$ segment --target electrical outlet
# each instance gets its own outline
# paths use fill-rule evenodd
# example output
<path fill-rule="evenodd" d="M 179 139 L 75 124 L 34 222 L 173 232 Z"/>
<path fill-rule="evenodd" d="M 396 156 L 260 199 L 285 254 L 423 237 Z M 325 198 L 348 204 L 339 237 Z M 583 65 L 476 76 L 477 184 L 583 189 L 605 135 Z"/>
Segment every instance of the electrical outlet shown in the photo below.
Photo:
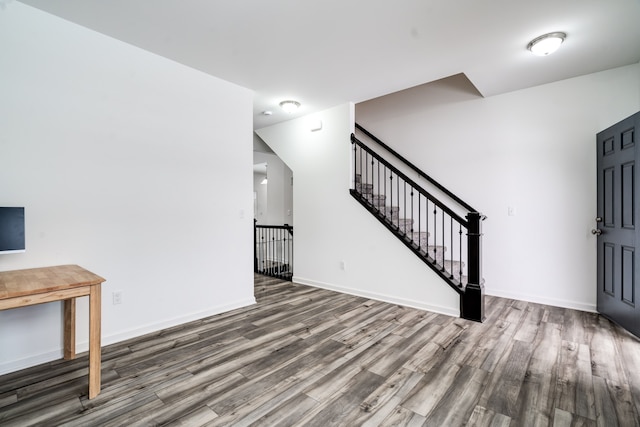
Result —
<path fill-rule="evenodd" d="M 345 261 L 340 261 L 340 266 L 341 270 L 346 271 L 346 265 Z"/>
<path fill-rule="evenodd" d="M 122 304 L 122 291 L 114 291 L 112 294 L 112 301 L 113 305 L 114 305 Z"/>

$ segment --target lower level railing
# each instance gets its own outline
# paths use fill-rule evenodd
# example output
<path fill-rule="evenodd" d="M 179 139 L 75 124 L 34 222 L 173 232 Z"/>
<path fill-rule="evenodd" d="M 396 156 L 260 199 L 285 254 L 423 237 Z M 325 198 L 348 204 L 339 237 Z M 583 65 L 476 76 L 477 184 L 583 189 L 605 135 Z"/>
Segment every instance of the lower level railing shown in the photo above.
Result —
<path fill-rule="evenodd" d="M 255 222 L 254 229 L 254 272 L 291 281 L 293 276 L 293 227 L 287 224 L 281 225 L 259 225 Z"/>

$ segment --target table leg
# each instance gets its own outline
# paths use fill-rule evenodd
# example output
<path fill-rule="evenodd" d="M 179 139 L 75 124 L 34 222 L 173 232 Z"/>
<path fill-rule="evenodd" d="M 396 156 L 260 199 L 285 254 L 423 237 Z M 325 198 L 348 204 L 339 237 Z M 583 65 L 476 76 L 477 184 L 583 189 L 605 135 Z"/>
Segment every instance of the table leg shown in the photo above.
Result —
<path fill-rule="evenodd" d="M 76 302 L 75 297 L 71 299 L 64 300 L 64 358 L 68 360 L 75 358 L 76 353 L 75 349 L 76 343 L 76 329 L 75 325 L 76 319 Z"/>
<path fill-rule="evenodd" d="M 89 356 L 89 400 L 95 397 L 100 393 L 101 383 L 101 284 L 91 285 L 89 300 Z"/>

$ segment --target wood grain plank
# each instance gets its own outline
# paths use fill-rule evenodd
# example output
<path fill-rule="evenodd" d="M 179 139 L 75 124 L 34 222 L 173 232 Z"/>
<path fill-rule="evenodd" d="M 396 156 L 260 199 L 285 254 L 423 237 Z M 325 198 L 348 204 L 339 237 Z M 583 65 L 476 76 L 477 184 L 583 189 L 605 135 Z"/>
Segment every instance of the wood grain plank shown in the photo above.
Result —
<path fill-rule="evenodd" d="M 313 416 L 308 415 L 299 420 L 299 424 L 311 427 L 317 426 L 321 427 L 336 426 L 343 425 L 343 420 L 352 412 L 353 408 L 359 407 L 365 398 L 376 389 L 384 382 L 384 378 L 363 369 L 345 385 L 342 390 L 334 395 L 335 397 L 326 402 L 323 409 L 316 414 L 310 412 Z"/>
<path fill-rule="evenodd" d="M 488 373 L 482 369 L 478 369 L 465 365 L 458 372 L 446 393 L 435 408 L 430 412 L 424 425 L 427 426 L 463 425 L 470 417 L 487 380 Z M 449 402 L 456 402 L 453 405 Z"/>
<path fill-rule="evenodd" d="M 287 378 L 295 375 L 309 366 L 313 366 L 323 358 L 331 357 L 335 357 L 339 350 L 343 348 L 341 344 L 329 339 L 325 344 L 317 349 L 317 351 L 306 354 L 294 360 L 290 363 L 267 375 L 256 380 L 250 381 L 238 387 L 231 392 L 224 395 L 208 403 L 208 404 L 217 414 L 223 414 L 232 410 L 256 396 L 264 393 L 268 390 Z"/>
<path fill-rule="evenodd" d="M 622 425 L 618 419 L 612 399 L 610 395 L 605 379 L 597 377 L 593 377 L 594 388 L 594 392 L 596 411 L 596 423 L 599 426 L 614 425 Z"/>
<path fill-rule="evenodd" d="M 255 423 L 263 417 L 269 416 L 269 419 L 281 417 L 286 414 L 281 413 L 286 410 L 285 407 L 289 407 L 289 401 L 296 398 L 301 395 L 303 390 L 323 376 L 319 372 L 306 371 L 301 375 L 289 377 L 270 389 L 265 393 L 258 395 L 237 407 L 232 411 L 225 414 L 208 424 L 211 427 L 232 425 L 236 427 L 244 427 Z M 311 401 L 316 402 L 312 399 L 304 401 L 310 405 L 305 405 L 306 409 L 298 408 L 297 413 L 302 414 L 314 408 Z"/>
<path fill-rule="evenodd" d="M 381 424 L 400 404 L 403 400 L 422 378 L 422 374 L 416 373 L 402 367 L 400 370 L 396 372 L 371 394 L 363 402 L 357 410 L 343 421 L 347 425 L 377 426 Z"/>
<path fill-rule="evenodd" d="M 55 419 L 61 415 L 70 413 L 74 414 L 82 410 L 82 406 L 78 397 L 67 394 L 61 396 L 41 395 L 30 399 L 20 400 L 12 405 L 3 407 L 0 413 L 0 425 L 4 426 L 20 426 L 33 425 L 38 423 L 47 424 L 49 419 Z"/>
<path fill-rule="evenodd" d="M 218 382 L 215 387 L 207 386 L 202 386 L 195 390 L 178 395 L 170 394 L 169 399 L 165 400 L 161 399 L 163 405 L 148 413 L 140 415 L 136 421 L 142 425 L 163 425 L 182 418 L 187 418 L 193 413 L 201 410 L 206 407 L 209 411 L 204 413 L 211 418 L 206 422 L 210 422 L 218 419 L 218 414 L 213 411 L 207 404 L 210 399 L 246 382 L 241 375 L 233 374 L 226 378 L 224 383 Z M 164 391 L 172 386 L 164 387 Z M 159 397 L 159 391 L 155 394 Z"/>
<path fill-rule="evenodd" d="M 607 379 L 616 384 L 623 386 L 628 387 L 628 380 L 621 363 L 622 359 L 619 356 L 610 322 L 604 319 L 599 322 L 599 327 L 594 330 L 590 345 L 591 365 L 592 375 Z"/>
<path fill-rule="evenodd" d="M 255 359 L 251 363 L 246 365 L 238 370 L 239 373 L 248 378 L 257 378 L 263 375 L 269 371 L 274 371 L 290 363 L 297 358 L 312 352 L 326 341 L 338 331 L 343 328 L 339 325 L 334 325 L 329 328 L 312 335 L 307 338 L 294 341 L 284 346 L 278 347 L 263 357 Z"/>
<path fill-rule="evenodd" d="M 595 420 L 595 407 L 592 375 L 591 374 L 591 367 L 590 350 L 587 345 L 564 341 L 563 340 L 561 354 L 561 366 L 558 375 L 558 380 L 556 392 L 555 407 L 559 409 L 588 419 Z"/>
<path fill-rule="evenodd" d="M 622 426 L 640 426 L 640 418 L 636 410 L 630 390 L 625 386 L 616 384 L 609 380 L 605 380 L 605 384 L 607 388 L 615 413 L 616 417 L 609 419 L 603 419 L 606 423 L 610 423 L 612 419 L 617 418 L 618 424 Z M 601 399 L 603 411 L 607 401 L 606 396 Z M 594 377 L 594 383 L 597 383 L 597 377 Z"/>
<path fill-rule="evenodd" d="M 392 426 L 397 427 L 401 426 L 408 427 L 416 427 L 423 426 L 426 418 L 409 410 L 400 406 L 389 415 L 379 426 L 382 427 L 390 427 Z"/>
<path fill-rule="evenodd" d="M 533 349 L 532 344 L 514 339 L 512 343 L 511 350 L 505 353 L 501 367 L 496 369 L 496 373 L 492 377 L 490 383 L 486 388 L 483 397 L 486 397 L 486 405 L 485 399 L 481 397 L 480 402 L 485 408 L 493 411 L 499 414 L 503 414 L 511 418 L 516 417 L 520 411 L 519 404 L 523 403 L 519 399 L 520 392 L 530 360 Z"/>
<path fill-rule="evenodd" d="M 520 325 L 518 327 L 513 339 L 526 342 L 533 342 L 536 336 L 539 327 L 542 322 L 543 310 L 542 306 L 538 305 L 539 304 L 528 303 L 525 309 L 525 314 Z"/>
<path fill-rule="evenodd" d="M 556 381 L 562 343 L 561 329 L 557 324 L 543 322 L 540 326 L 534 342 L 532 354 L 523 381 L 518 404 L 521 409 L 516 420 L 518 425 L 535 426 L 545 426 L 550 424 L 553 414 L 553 407 L 556 388 Z"/>
<path fill-rule="evenodd" d="M 470 427 L 509 427 L 511 423 L 511 418 L 503 414 L 497 414 L 493 411 L 481 406 L 476 406 L 467 424 L 466 425 Z"/>
<path fill-rule="evenodd" d="M 204 406 L 197 409 L 183 416 L 171 421 L 164 424 L 165 426 L 178 427 L 185 426 L 183 427 L 202 426 L 213 420 L 219 416 L 208 407 Z"/>
<path fill-rule="evenodd" d="M 441 364 L 438 369 L 434 369 L 425 374 L 422 378 L 416 385 L 410 394 L 401 402 L 401 406 L 415 413 L 425 416 L 429 415 L 432 411 L 441 401 L 446 394 L 450 386 L 455 380 L 461 369 L 460 365 L 454 364 Z"/>
<path fill-rule="evenodd" d="M 632 335 L 628 332 L 616 327 L 615 330 L 616 341 L 624 368 L 626 374 L 629 382 L 629 387 L 634 403 L 636 414 L 640 414 L 640 351 L 638 347 L 640 344 L 640 339 Z"/>
<path fill-rule="evenodd" d="M 588 419 L 564 410 L 556 408 L 554 414 L 553 423 L 553 427 L 595 427 L 596 425 L 594 420 Z"/>
<path fill-rule="evenodd" d="M 297 394 L 295 397 L 287 401 L 282 405 L 277 408 L 277 411 L 272 411 L 264 415 L 249 425 L 253 427 L 287 426 L 292 426 L 308 412 L 318 405 L 318 402 L 305 394 Z"/>

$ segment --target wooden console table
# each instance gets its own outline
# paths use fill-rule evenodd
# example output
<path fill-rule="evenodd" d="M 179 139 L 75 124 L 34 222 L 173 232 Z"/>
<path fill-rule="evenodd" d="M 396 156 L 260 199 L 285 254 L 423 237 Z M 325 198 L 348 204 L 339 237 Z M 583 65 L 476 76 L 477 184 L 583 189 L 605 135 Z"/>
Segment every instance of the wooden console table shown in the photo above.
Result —
<path fill-rule="evenodd" d="M 64 359 L 74 359 L 76 354 L 75 350 L 76 342 L 75 332 L 76 310 L 76 298 L 89 295 L 89 399 L 96 397 L 100 393 L 101 383 L 101 284 L 105 279 L 76 265 L 59 266 L 0 272 L 0 310 L 15 308 L 56 301 L 64 301 Z"/>

